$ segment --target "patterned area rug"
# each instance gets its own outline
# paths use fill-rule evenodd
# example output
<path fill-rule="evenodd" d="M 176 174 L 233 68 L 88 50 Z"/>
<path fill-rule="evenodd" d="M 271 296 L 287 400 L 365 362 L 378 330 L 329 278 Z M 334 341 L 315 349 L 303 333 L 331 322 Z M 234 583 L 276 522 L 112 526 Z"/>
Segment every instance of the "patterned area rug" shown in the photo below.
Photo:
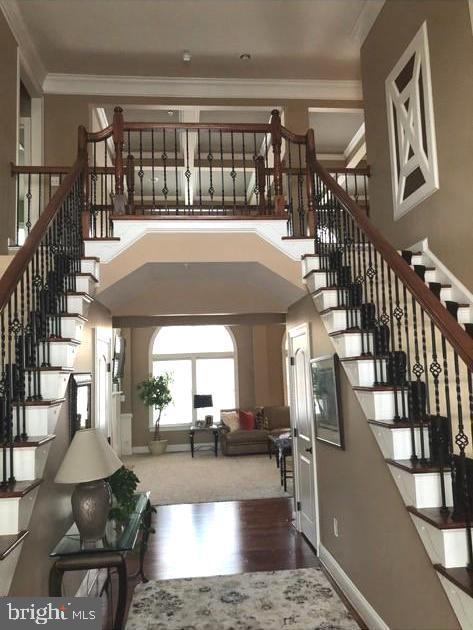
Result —
<path fill-rule="evenodd" d="M 282 571 L 249 573 L 231 576 L 154 581 L 136 586 L 128 618 L 127 630 L 284 630 L 358 630 L 358 625 L 336 593 L 320 568 L 310 568 Z"/>

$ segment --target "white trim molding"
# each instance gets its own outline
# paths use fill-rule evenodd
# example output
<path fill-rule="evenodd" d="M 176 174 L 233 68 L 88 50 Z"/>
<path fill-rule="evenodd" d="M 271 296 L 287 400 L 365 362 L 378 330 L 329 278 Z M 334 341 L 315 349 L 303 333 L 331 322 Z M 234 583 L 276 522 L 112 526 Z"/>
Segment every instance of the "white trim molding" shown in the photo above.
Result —
<path fill-rule="evenodd" d="M 157 77 L 120 76 L 74 74 L 48 73 L 43 83 L 43 91 L 47 94 L 57 94 L 135 97 L 206 98 L 251 98 L 286 99 L 317 99 L 362 100 L 361 82 L 357 80 L 285 79 L 260 79 Z"/>
<path fill-rule="evenodd" d="M 16 3 L 9 0 L 0 0 L 0 8 L 14 37 L 18 44 L 20 56 L 20 63 L 26 77 L 25 78 L 29 88 L 36 93 L 31 96 L 39 96 L 42 92 L 42 85 L 47 73 L 39 55 L 33 40 L 25 23 Z"/>
<path fill-rule="evenodd" d="M 345 596 L 365 622 L 369 630 L 389 630 L 389 627 L 338 563 L 328 550 L 320 542 L 319 547 L 319 557 L 321 561 L 335 581 Z"/>
<path fill-rule="evenodd" d="M 425 21 L 387 78 L 385 82 L 393 196 L 394 218 L 398 219 L 436 191 L 439 187 L 434 116 L 427 28 Z"/>

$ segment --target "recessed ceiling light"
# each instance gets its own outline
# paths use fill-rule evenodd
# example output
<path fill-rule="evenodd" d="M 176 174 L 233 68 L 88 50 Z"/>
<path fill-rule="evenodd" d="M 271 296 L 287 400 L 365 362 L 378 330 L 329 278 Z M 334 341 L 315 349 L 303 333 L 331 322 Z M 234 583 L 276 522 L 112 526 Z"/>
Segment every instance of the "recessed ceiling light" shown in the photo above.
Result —
<path fill-rule="evenodd" d="M 190 62 L 192 57 L 190 51 L 186 50 L 184 50 L 182 54 L 182 58 L 184 62 L 188 63 Z"/>
<path fill-rule="evenodd" d="M 167 113 L 171 118 L 174 114 L 174 111 L 172 110 L 168 110 Z"/>
<path fill-rule="evenodd" d="M 248 53 L 242 53 L 240 56 L 240 60 L 246 61 L 251 59 L 251 55 Z"/>

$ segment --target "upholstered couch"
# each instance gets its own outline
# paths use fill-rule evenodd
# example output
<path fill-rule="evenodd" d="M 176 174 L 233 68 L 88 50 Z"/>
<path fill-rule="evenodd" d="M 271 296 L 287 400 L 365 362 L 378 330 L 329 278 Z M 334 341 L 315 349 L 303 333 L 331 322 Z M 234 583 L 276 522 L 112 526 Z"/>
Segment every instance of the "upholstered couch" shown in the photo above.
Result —
<path fill-rule="evenodd" d="M 260 454 L 268 452 L 268 439 L 270 435 L 278 435 L 290 430 L 290 422 L 289 407 L 285 406 L 272 406 L 268 407 L 262 407 L 252 410 L 256 418 L 256 427 L 252 430 L 245 430 L 239 429 L 231 431 L 222 423 L 221 442 L 221 447 L 224 455 Z"/>

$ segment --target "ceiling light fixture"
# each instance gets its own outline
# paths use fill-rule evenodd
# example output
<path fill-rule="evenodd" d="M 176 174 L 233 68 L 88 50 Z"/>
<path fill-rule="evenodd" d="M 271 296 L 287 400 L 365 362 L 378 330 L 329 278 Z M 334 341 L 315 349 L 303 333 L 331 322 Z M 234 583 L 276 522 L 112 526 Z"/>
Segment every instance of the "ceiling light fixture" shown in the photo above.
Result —
<path fill-rule="evenodd" d="M 247 61 L 251 59 L 251 55 L 248 53 L 242 53 L 240 56 L 240 60 L 245 61 Z"/>
<path fill-rule="evenodd" d="M 186 50 L 184 50 L 182 54 L 182 60 L 187 63 L 188 63 L 191 61 L 192 57 L 190 51 Z"/>
<path fill-rule="evenodd" d="M 172 110 L 168 110 L 167 113 L 171 118 L 174 114 L 174 111 Z"/>

